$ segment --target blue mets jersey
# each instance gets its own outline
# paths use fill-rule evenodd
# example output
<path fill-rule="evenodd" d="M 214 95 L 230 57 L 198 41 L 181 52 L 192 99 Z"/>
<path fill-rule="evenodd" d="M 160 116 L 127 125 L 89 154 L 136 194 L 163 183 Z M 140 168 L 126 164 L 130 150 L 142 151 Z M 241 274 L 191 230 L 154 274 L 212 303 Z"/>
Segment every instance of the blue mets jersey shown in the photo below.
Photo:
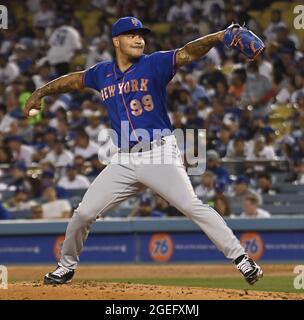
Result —
<path fill-rule="evenodd" d="M 175 73 L 176 59 L 175 61 L 176 50 L 170 51 L 162 51 L 156 52 L 150 55 L 143 55 L 130 67 L 124 72 L 120 71 L 115 61 L 106 61 L 99 63 L 84 72 L 84 86 L 90 88 L 96 89 L 101 95 L 102 104 L 107 108 L 112 127 L 116 132 L 118 136 L 118 146 L 134 145 L 140 141 L 152 141 L 155 137 L 155 128 L 157 132 L 164 130 L 168 132 L 172 131 L 172 127 L 167 113 L 166 104 L 166 86 L 173 77 Z M 124 122 L 123 130 L 120 124 Z"/>

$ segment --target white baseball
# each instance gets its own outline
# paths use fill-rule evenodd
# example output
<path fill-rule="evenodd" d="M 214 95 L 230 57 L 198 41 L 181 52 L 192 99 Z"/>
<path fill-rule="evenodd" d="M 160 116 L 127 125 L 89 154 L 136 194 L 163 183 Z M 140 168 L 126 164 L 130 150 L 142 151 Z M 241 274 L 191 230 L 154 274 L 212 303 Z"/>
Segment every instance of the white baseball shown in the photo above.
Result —
<path fill-rule="evenodd" d="M 29 116 L 36 116 L 39 112 L 39 110 L 35 109 L 31 109 L 29 112 Z"/>

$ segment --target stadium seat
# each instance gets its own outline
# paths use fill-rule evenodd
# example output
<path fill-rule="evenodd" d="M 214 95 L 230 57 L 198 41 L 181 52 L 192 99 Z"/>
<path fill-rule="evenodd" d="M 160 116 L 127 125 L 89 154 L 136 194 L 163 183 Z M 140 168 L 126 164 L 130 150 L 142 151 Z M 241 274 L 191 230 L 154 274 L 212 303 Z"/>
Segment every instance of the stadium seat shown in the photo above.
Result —
<path fill-rule="evenodd" d="M 266 204 L 262 206 L 262 208 L 270 212 L 271 215 L 303 215 L 304 213 L 304 208 L 302 204 L 282 205 L 284 206 L 278 205 Z"/>
<path fill-rule="evenodd" d="M 30 219 L 32 218 L 32 214 L 31 210 L 18 210 L 14 211 L 10 211 L 10 213 L 13 219 Z"/>
<path fill-rule="evenodd" d="M 281 193 L 283 194 L 269 195 L 263 195 L 263 202 L 265 205 L 268 204 L 298 204 L 303 203 L 303 195 L 295 193 Z"/>
<path fill-rule="evenodd" d="M 289 183 L 279 183 L 281 184 L 276 184 L 275 187 L 276 188 L 282 193 L 297 193 L 304 194 L 304 185 L 297 185 Z"/>

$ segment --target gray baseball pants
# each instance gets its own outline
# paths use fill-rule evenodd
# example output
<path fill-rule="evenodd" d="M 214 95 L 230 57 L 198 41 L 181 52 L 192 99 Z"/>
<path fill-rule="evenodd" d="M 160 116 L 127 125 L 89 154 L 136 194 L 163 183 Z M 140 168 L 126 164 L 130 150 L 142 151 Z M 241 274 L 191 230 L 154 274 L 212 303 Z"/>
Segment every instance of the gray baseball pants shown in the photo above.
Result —
<path fill-rule="evenodd" d="M 135 195 L 144 185 L 157 193 L 186 216 L 195 222 L 223 254 L 229 259 L 233 260 L 246 252 L 220 215 L 211 207 L 202 203 L 195 194 L 192 185 L 181 160 L 180 152 L 177 146 L 175 137 L 171 135 L 164 138 L 166 143 L 160 146 L 156 146 L 150 151 L 139 153 L 117 153 L 108 165 L 95 179 L 86 192 L 82 200 L 68 224 L 65 240 L 62 247 L 60 265 L 72 269 L 76 268 L 85 242 L 88 236 L 91 224 L 100 216 L 129 197 Z M 171 164 L 162 164 L 159 160 L 169 155 L 168 159 L 172 159 Z M 147 164 L 153 155 L 154 164 Z M 117 161 L 120 155 L 122 160 Z"/>

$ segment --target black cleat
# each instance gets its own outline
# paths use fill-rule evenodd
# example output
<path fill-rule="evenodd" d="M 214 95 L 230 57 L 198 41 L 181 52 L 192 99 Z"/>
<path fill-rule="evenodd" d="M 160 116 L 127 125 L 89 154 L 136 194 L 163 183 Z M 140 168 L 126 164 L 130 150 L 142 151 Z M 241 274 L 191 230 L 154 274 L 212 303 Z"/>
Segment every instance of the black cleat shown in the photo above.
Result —
<path fill-rule="evenodd" d="M 55 284 L 53 285 L 63 284 L 71 282 L 72 279 L 74 275 L 74 270 L 69 269 L 61 266 L 58 266 L 55 271 L 52 272 L 45 275 L 44 280 L 44 284 Z"/>
<path fill-rule="evenodd" d="M 252 285 L 256 282 L 263 277 L 263 272 L 260 266 L 259 266 L 255 263 L 253 259 L 252 259 L 247 255 L 242 255 L 234 261 L 238 270 L 242 273 L 245 279 L 248 283 Z"/>

